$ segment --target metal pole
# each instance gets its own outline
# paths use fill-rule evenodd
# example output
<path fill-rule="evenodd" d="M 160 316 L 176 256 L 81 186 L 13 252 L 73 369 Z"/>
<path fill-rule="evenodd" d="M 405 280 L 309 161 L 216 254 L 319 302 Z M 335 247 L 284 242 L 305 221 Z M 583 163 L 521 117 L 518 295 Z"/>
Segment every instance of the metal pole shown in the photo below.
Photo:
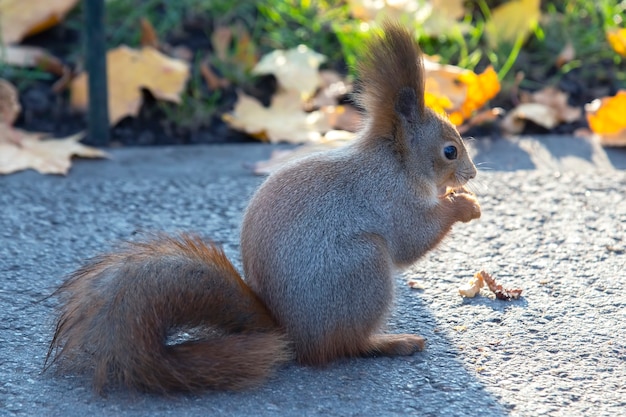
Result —
<path fill-rule="evenodd" d="M 105 0 L 83 0 L 83 4 L 85 16 L 85 40 L 84 44 L 88 77 L 88 91 L 89 95 L 88 114 L 88 130 L 87 141 L 91 144 L 98 146 L 109 146 L 109 123 L 107 78 L 105 32 Z"/>

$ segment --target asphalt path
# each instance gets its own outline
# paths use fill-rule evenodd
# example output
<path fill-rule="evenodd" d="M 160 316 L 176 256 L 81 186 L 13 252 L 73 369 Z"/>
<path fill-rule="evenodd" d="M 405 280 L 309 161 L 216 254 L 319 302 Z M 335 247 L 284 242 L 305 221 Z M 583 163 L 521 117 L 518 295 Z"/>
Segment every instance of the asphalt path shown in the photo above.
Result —
<path fill-rule="evenodd" d="M 52 330 L 55 300 L 46 298 L 83 259 L 139 232 L 194 230 L 221 243 L 237 267 L 241 265 L 238 249 L 238 230 L 243 209 L 262 178 L 251 174 L 246 165 L 268 157 L 273 147 L 262 145 L 184 147 L 113 150 L 111 161 L 77 161 L 67 177 L 45 176 L 28 171 L 0 178 L 0 415 L 15 416 L 369 416 L 614 416 L 626 414 L 626 149 L 603 149 L 590 141 L 568 137 L 519 138 L 494 140 L 478 139 L 473 144 L 480 173 L 474 185 L 483 209 L 480 221 L 456 226 L 448 239 L 397 279 L 396 306 L 389 320 L 389 331 L 417 333 L 428 338 L 427 349 L 410 357 L 343 360 L 321 369 L 289 365 L 279 370 L 264 386 L 241 392 L 216 392 L 168 397 L 113 391 L 105 399 L 94 394 L 85 376 L 64 376 L 41 372 Z M 522 299 L 515 301 L 497 301 L 486 293 L 473 299 L 461 299 L 456 289 L 481 268 L 491 272 L 504 285 L 524 288 Z M 407 278 L 416 279 L 424 289 L 410 289 L 406 283 Z"/>

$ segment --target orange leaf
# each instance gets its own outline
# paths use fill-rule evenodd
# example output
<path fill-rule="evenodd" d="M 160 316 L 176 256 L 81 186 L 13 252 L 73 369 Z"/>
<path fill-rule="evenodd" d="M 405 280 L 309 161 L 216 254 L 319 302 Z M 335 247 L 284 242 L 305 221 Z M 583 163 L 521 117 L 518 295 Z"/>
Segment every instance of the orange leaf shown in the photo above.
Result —
<path fill-rule="evenodd" d="M 489 66 L 483 73 L 479 74 L 470 71 L 465 72 L 458 76 L 457 81 L 467 86 L 467 90 L 466 99 L 459 110 L 450 114 L 450 119 L 456 122 L 459 118 L 461 121 L 468 118 L 477 110 L 484 106 L 489 100 L 497 95 L 500 90 L 500 84 L 498 80 L 497 75 L 493 67 Z"/>
<path fill-rule="evenodd" d="M 107 53 L 107 73 L 109 92 L 109 113 L 112 126 L 124 117 L 136 115 L 140 109 L 142 96 L 141 89 L 146 88 L 153 94 L 155 98 L 178 103 L 180 99 L 179 95 L 185 87 L 189 74 L 189 65 L 183 61 L 167 57 L 153 48 L 147 47 L 137 50 L 123 46 L 112 50 Z M 86 109 L 88 101 L 86 73 L 82 73 L 73 80 L 71 87 L 71 107 L 82 110 Z"/>
<path fill-rule="evenodd" d="M 606 36 L 609 43 L 616 53 L 626 58 L 626 28 L 621 29 L 617 29 L 607 32 Z"/>
<path fill-rule="evenodd" d="M 49 28 L 59 23 L 63 18 L 78 2 L 78 0 L 4 0 L 0 2 L 0 28 L 3 44 L 9 44 L 18 42 L 28 35 L 33 35 Z"/>
<path fill-rule="evenodd" d="M 587 118 L 590 127 L 593 132 L 599 135 L 602 143 L 606 145 L 626 145 L 626 118 L 624 118 L 624 109 L 626 109 L 626 90 L 621 90 L 614 96 L 595 100 L 586 106 Z"/>

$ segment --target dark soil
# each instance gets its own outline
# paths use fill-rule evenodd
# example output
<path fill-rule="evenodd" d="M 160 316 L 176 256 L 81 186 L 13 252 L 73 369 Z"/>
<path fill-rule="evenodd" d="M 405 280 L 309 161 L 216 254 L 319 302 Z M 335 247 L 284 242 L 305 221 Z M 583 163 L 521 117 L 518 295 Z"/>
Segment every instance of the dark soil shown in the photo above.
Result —
<path fill-rule="evenodd" d="M 220 115 L 233 109 L 236 98 L 235 88 L 230 88 L 222 91 L 215 113 L 192 126 L 181 126 L 166 117 L 165 108 L 175 104 L 158 103 L 148 91 L 143 91 L 143 104 L 137 117 L 126 117 L 110 129 L 110 146 L 135 146 L 234 143 L 255 142 L 256 140 L 243 133 L 229 128 L 221 119 Z M 3 70 L 2 76 L 15 84 L 19 88 L 22 111 L 15 124 L 17 127 L 30 131 L 45 132 L 54 137 L 64 137 L 87 129 L 86 113 L 72 111 L 69 102 L 69 92 L 55 93 L 52 88 L 56 80 L 52 75 L 43 79 L 26 79 L 21 71 Z M 41 47 L 61 59 L 71 68 L 76 67 L 81 57 L 82 46 L 79 31 L 70 29 L 62 24 L 25 40 L 22 44 Z M 172 46 L 185 45 L 197 55 L 205 53 L 211 48 L 205 32 L 200 32 L 195 29 L 197 25 L 192 22 L 183 26 L 183 31 L 171 40 Z M 258 79 L 255 85 L 243 87 L 246 92 L 267 102 L 275 88 L 275 81 L 272 76 Z M 89 138 L 85 138 L 82 142 L 89 143 Z"/>

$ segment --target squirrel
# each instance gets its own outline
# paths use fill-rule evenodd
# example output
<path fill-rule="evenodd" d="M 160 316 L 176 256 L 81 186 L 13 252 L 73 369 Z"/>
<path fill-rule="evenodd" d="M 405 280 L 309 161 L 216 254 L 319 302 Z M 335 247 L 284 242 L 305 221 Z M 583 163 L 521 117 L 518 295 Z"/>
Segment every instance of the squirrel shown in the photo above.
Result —
<path fill-rule="evenodd" d="M 71 275 L 54 293 L 61 301 L 45 367 L 55 364 L 60 372 L 86 372 L 93 375 L 94 388 L 99 393 L 115 385 L 141 391 L 164 393 L 210 389 L 241 389 L 262 383 L 279 365 L 293 360 L 304 365 L 324 365 L 339 358 L 352 357 L 410 355 L 425 348 L 425 338 L 411 334 L 386 334 L 381 331 L 393 300 L 394 272 L 415 262 L 447 235 L 454 223 L 479 219 L 481 212 L 475 195 L 464 187 L 477 171 L 456 128 L 445 118 L 425 106 L 425 76 L 421 52 L 411 33 L 397 23 L 386 21 L 381 32 L 373 37 L 357 67 L 363 87 L 356 98 L 367 118 L 355 141 L 342 148 L 318 153 L 286 165 L 269 176 L 253 196 L 243 216 L 240 246 L 245 281 L 219 247 L 192 234 L 157 234 L 95 257 Z"/>

